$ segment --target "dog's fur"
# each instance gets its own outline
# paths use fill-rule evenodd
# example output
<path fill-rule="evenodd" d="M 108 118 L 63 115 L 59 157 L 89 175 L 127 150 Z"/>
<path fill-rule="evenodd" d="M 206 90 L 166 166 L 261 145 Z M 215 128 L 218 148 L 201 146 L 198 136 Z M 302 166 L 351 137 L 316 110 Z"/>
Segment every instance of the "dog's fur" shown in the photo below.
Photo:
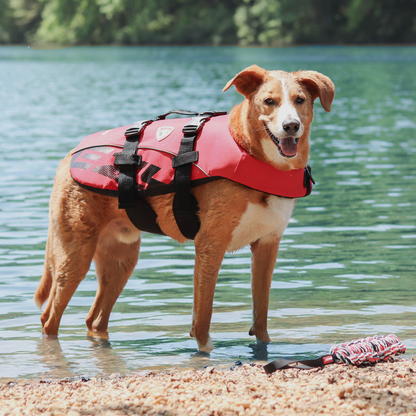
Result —
<path fill-rule="evenodd" d="M 39 307 L 49 298 L 41 319 L 44 335 L 57 335 L 61 317 L 70 299 L 89 269 L 92 259 L 96 264 L 98 288 L 94 302 L 86 319 L 88 329 L 99 334 L 106 333 L 112 307 L 121 293 L 138 260 L 141 232 L 134 227 L 123 210 L 118 209 L 116 198 L 101 195 L 85 190 L 72 180 L 69 170 L 71 155 L 67 155 L 58 168 L 50 203 L 50 222 L 46 250 L 44 272 L 34 298 Z M 253 190 L 225 179 L 196 187 L 192 191 L 198 201 L 201 226 L 195 239 L 194 304 L 190 335 L 196 338 L 199 350 L 208 352 L 214 349 L 209 333 L 214 291 L 224 253 L 237 250 L 250 243 L 252 254 L 252 277 L 253 323 L 249 332 L 262 342 L 271 342 L 267 330 L 267 319 L 269 292 L 280 240 L 295 206 L 295 199 L 281 198 Z M 334 95 L 334 85 L 329 78 L 315 71 L 302 71 L 291 73 L 280 71 L 267 71 L 254 65 L 239 73 L 225 86 L 224 91 L 235 85 L 238 92 L 245 96 L 245 100 L 230 112 L 230 127 L 234 139 L 253 156 L 283 171 L 305 168 L 308 160 L 310 126 L 313 116 L 313 102 L 318 96 L 324 109 L 329 112 Z M 149 198 L 149 203 L 157 214 L 159 226 L 166 234 L 180 242 L 186 240 L 177 227 L 172 211 L 173 194 Z"/>

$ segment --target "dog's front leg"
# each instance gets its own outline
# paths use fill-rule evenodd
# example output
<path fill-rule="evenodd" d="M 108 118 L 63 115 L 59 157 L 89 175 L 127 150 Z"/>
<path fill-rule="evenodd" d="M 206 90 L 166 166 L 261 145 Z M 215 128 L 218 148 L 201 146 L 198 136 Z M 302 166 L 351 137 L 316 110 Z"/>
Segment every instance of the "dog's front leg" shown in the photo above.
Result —
<path fill-rule="evenodd" d="M 252 280 L 251 284 L 252 288 L 253 314 L 253 324 L 248 334 L 255 335 L 258 340 L 267 343 L 271 341 L 267 331 L 267 319 L 270 289 L 271 283 L 281 237 L 274 234 L 264 237 L 251 244 L 252 258 Z"/>
<path fill-rule="evenodd" d="M 214 347 L 209 334 L 210 323 L 212 314 L 212 309 L 214 293 L 220 267 L 225 254 L 226 248 L 223 241 L 219 241 L 208 235 L 201 230 L 195 239 L 195 247 L 196 253 L 194 279 L 194 297 L 192 325 L 190 335 L 196 338 L 199 351 L 210 352 Z"/>

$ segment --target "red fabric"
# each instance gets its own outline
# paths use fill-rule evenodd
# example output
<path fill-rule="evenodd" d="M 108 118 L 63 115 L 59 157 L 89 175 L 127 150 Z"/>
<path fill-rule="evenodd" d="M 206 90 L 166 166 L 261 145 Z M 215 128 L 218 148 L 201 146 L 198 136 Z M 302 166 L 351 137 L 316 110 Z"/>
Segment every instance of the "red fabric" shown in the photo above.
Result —
<path fill-rule="evenodd" d="M 196 141 L 195 148 L 199 153 L 199 161 L 193 164 L 191 181 L 211 177 L 217 177 L 226 178 L 254 189 L 274 195 L 289 197 L 302 197 L 307 194 L 307 190 L 304 186 L 304 169 L 282 172 L 268 164 L 260 161 L 251 156 L 234 141 L 228 128 L 228 115 L 214 117 L 204 124 Z M 111 130 L 95 133 L 86 137 L 74 150 L 71 168 L 71 175 L 77 182 L 92 187 L 112 191 L 117 191 L 117 181 L 118 171 L 109 176 L 102 175 L 103 166 L 113 166 L 114 158 L 114 153 L 121 152 L 125 139 L 124 132 L 130 126 L 126 126 Z M 138 151 L 146 165 L 137 172 L 137 182 L 141 189 L 147 189 L 150 185 L 142 180 L 142 176 L 146 176 L 146 171 L 152 165 L 161 168 L 151 178 L 167 185 L 173 181 L 174 173 L 172 166 L 172 159 L 178 152 L 183 135 L 182 130 L 183 126 L 189 122 L 191 118 L 177 118 L 173 119 L 155 121 L 146 127 L 139 143 Z M 156 137 L 157 129 L 168 126 L 174 130 L 167 137 L 160 141 Z"/>

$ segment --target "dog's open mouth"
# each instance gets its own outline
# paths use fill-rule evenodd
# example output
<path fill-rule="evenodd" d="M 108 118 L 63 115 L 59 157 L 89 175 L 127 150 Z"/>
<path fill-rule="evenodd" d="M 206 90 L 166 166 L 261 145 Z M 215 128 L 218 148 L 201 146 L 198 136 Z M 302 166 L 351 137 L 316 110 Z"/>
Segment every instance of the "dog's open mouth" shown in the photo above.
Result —
<path fill-rule="evenodd" d="M 296 156 L 298 151 L 298 146 L 299 138 L 293 137 L 291 136 L 282 138 L 278 138 L 272 134 L 272 133 L 265 124 L 265 129 L 272 140 L 276 145 L 280 154 L 284 157 L 290 158 Z"/>

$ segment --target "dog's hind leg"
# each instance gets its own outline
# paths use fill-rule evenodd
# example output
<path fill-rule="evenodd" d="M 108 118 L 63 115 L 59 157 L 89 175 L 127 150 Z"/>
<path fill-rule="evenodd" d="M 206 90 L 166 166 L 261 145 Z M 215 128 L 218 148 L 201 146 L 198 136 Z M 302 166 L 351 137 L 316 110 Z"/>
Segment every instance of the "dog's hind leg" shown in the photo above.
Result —
<path fill-rule="evenodd" d="M 267 331 L 267 316 L 271 283 L 279 246 L 280 238 L 274 234 L 262 238 L 251 244 L 252 258 L 252 290 L 253 312 L 253 324 L 248 334 L 255 335 L 258 340 L 267 343 L 271 341 Z"/>
<path fill-rule="evenodd" d="M 98 288 L 95 299 L 86 320 L 87 326 L 90 331 L 95 331 L 98 333 L 104 333 L 107 331 L 110 314 L 115 303 L 131 275 L 138 260 L 140 244 L 140 231 L 134 228 L 128 220 L 119 219 L 109 224 L 100 237 L 94 258 L 98 283 Z"/>
<path fill-rule="evenodd" d="M 40 284 L 35 296 L 35 302 L 41 303 L 49 295 L 48 303 L 41 317 L 44 335 L 57 335 L 61 317 L 67 305 L 79 284 L 84 278 L 89 269 L 101 230 L 105 227 L 106 219 L 111 214 L 112 198 L 94 194 L 78 186 L 73 180 L 69 172 L 70 158 L 69 154 L 60 164 L 56 176 L 50 201 L 50 217 L 47 247 L 45 258 L 45 270 Z"/>
<path fill-rule="evenodd" d="M 57 335 L 62 315 L 79 284 L 84 278 L 89 269 L 91 260 L 96 247 L 96 239 L 92 237 L 88 238 L 83 238 L 77 238 L 76 243 L 68 244 L 59 244 L 63 242 L 53 239 L 54 245 L 54 252 L 53 263 L 49 265 L 52 278 L 52 282 L 47 305 L 41 317 L 44 335 Z"/>

